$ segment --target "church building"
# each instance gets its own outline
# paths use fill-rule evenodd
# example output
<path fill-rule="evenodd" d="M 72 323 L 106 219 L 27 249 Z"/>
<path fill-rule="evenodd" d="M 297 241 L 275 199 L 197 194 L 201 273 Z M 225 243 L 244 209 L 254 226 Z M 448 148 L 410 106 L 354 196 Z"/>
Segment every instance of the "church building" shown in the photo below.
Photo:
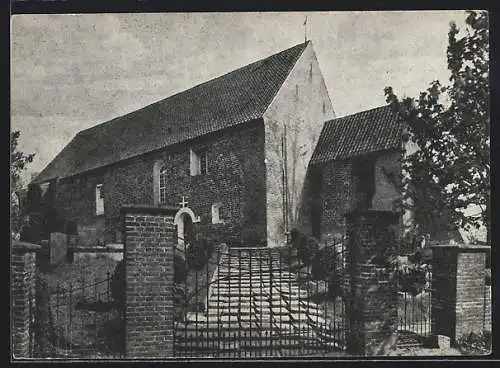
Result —
<path fill-rule="evenodd" d="M 303 222 L 306 173 L 325 122 L 336 118 L 312 43 L 307 41 L 130 113 L 79 132 L 31 183 L 39 185 L 62 217 L 76 223 L 80 234 L 90 234 L 103 243 L 121 242 L 123 233 L 120 209 L 123 204 L 173 205 L 179 208 L 175 218 L 179 243 L 199 232 L 207 232 L 234 246 L 278 246 L 284 244 L 287 231 Z"/>
<path fill-rule="evenodd" d="M 301 228 L 323 242 L 345 236 L 345 214 L 354 211 L 374 210 L 385 211 L 392 211 L 401 213 L 398 232 L 402 238 L 410 234 L 415 221 L 412 211 L 404 207 L 401 186 L 403 171 L 403 159 L 417 150 L 417 145 L 410 140 L 406 125 L 389 106 L 383 106 L 326 121 L 311 159 L 304 187 L 305 191 Z M 444 224 L 448 221 L 449 227 L 436 226 L 429 235 L 431 241 L 445 243 L 451 240 L 458 242 L 464 241 L 459 232 L 443 212 Z"/>
<path fill-rule="evenodd" d="M 401 211 L 401 194 L 399 184 L 401 179 L 403 154 L 412 154 L 411 142 L 403 141 L 404 126 L 390 107 L 387 105 L 346 116 L 326 121 L 311 160 L 306 183 L 308 203 L 303 209 L 311 215 L 303 217 L 308 220 L 307 231 L 319 239 L 326 240 L 343 235 L 345 227 L 344 218 L 345 214 L 357 210 L 378 210 Z"/>

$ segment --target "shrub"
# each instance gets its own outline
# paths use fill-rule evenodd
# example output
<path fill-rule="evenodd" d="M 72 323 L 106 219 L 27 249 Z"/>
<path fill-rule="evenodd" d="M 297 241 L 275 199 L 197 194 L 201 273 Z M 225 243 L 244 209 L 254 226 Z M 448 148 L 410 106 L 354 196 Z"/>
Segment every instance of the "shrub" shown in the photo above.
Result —
<path fill-rule="evenodd" d="M 319 244 L 315 237 L 303 234 L 299 231 L 300 230 L 293 228 L 290 233 L 291 243 L 292 247 L 297 249 L 298 256 L 306 266 L 311 264 L 315 255 L 319 250 Z"/>
<path fill-rule="evenodd" d="M 180 284 L 174 283 L 173 288 L 173 295 L 174 301 L 173 299 L 174 309 L 174 320 L 177 321 L 182 320 L 185 314 L 185 309 L 186 305 L 185 300 L 186 299 L 185 286 L 184 286 Z"/>
<path fill-rule="evenodd" d="M 200 245 L 199 246 L 206 250 L 205 251 L 205 252 L 208 258 L 211 256 L 214 250 L 217 243 L 217 240 L 213 237 L 200 234 L 196 237 L 196 241 L 200 243 Z"/>
<path fill-rule="evenodd" d="M 204 267 L 208 260 L 210 256 L 209 251 L 206 247 L 206 241 L 202 239 L 196 239 L 187 247 L 186 254 L 186 258 L 187 264 L 189 269 L 199 270 Z"/>
<path fill-rule="evenodd" d="M 46 234 L 44 232 L 44 221 L 43 216 L 39 213 L 32 212 L 27 215 L 23 217 L 20 234 L 20 240 L 30 242 L 37 243 L 41 240 L 46 238 Z"/>
<path fill-rule="evenodd" d="M 328 292 L 330 296 L 334 297 L 341 294 L 342 290 L 342 282 L 343 268 L 341 243 L 337 245 L 327 246 L 317 251 L 312 260 L 312 266 L 311 270 L 312 278 L 316 280 L 326 280 L 328 283 Z"/>
<path fill-rule="evenodd" d="M 492 341 L 492 337 L 491 332 L 487 331 L 477 334 L 472 332 L 468 335 L 459 338 L 456 344 L 457 347 L 460 352 L 465 355 L 480 355 L 489 354 L 491 351 Z"/>
<path fill-rule="evenodd" d="M 343 263 L 342 244 L 338 243 L 340 244 L 330 245 L 318 250 L 314 256 L 312 262 L 312 268 L 311 272 L 314 279 L 319 279 L 326 280 L 333 272 L 337 272 L 341 273 L 343 267 Z"/>
<path fill-rule="evenodd" d="M 185 281 L 187 277 L 187 271 L 188 271 L 185 259 L 178 252 L 174 252 L 174 283 L 180 283 Z"/>
<path fill-rule="evenodd" d="M 424 288 L 426 284 L 429 271 L 429 267 L 425 265 L 408 264 L 400 267 L 397 271 L 397 276 L 399 288 L 399 291 L 407 292 L 413 295 L 419 294 Z"/>
<path fill-rule="evenodd" d="M 259 247 L 260 246 L 265 247 L 267 244 L 266 233 L 266 229 L 262 226 L 245 226 L 241 232 L 241 236 L 242 242 L 244 246 L 255 246 Z"/>

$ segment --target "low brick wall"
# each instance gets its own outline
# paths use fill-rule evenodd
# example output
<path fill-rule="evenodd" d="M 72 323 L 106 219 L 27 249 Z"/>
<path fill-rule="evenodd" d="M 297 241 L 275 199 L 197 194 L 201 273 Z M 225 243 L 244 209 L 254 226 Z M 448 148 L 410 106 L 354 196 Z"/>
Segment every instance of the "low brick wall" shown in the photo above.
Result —
<path fill-rule="evenodd" d="M 96 247 L 74 246 L 68 248 L 68 262 L 78 262 L 84 259 L 92 259 L 96 258 L 98 254 L 103 254 L 112 260 L 118 262 L 123 259 L 123 244 L 111 244 L 104 247 Z"/>
<path fill-rule="evenodd" d="M 12 245 L 11 264 L 11 285 L 12 295 L 11 299 L 12 313 L 11 327 L 12 343 L 12 353 L 14 358 L 31 358 L 33 355 L 34 343 L 33 339 L 34 335 L 32 328 L 32 323 L 35 317 L 36 297 L 35 299 L 36 267 L 36 252 L 40 250 L 40 246 L 30 243 L 14 241 Z"/>
<path fill-rule="evenodd" d="M 472 332 L 481 333 L 485 328 L 485 322 L 488 306 L 490 306 L 489 318 L 491 322 L 491 303 L 487 302 L 488 297 L 485 293 L 485 259 L 490 247 L 465 245 L 434 245 L 433 250 L 432 268 L 433 274 L 432 287 L 434 291 L 432 295 L 432 311 L 431 316 L 433 334 L 448 336 L 454 344 L 459 338 Z"/>

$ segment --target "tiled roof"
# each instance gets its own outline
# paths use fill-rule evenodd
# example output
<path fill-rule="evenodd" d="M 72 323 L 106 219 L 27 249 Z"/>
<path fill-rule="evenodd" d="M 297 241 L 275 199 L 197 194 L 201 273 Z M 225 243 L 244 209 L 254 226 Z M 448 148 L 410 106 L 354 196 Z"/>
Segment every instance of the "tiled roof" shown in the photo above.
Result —
<path fill-rule="evenodd" d="M 374 152 L 398 148 L 401 143 L 402 124 L 398 120 L 396 115 L 388 105 L 376 108 L 325 122 L 316 147 L 311 159 L 311 164 L 316 164 L 328 161 L 344 159 Z"/>
<path fill-rule="evenodd" d="M 303 43 L 243 67 L 133 112 L 80 132 L 72 140 L 38 176 L 33 182 L 40 183 L 57 177 L 61 178 L 70 176 L 117 162 L 177 143 L 262 117 L 308 43 Z"/>

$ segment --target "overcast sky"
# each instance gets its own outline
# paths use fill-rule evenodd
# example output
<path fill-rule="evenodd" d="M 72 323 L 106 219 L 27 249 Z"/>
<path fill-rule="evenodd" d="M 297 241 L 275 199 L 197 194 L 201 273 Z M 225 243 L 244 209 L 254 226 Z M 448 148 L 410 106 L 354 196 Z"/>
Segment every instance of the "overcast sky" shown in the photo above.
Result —
<path fill-rule="evenodd" d="M 384 105 L 383 87 L 391 85 L 398 95 L 416 96 L 434 79 L 447 83 L 446 55 L 447 37 L 450 20 L 462 26 L 465 18 L 464 11 L 395 12 L 231 13 L 183 13 L 48 15 L 17 15 L 12 17 L 11 129 L 21 130 L 20 149 L 28 153 L 35 152 L 36 156 L 28 172 L 41 171 L 73 137 L 78 131 L 127 113 L 304 41 L 304 19 L 307 14 L 307 37 L 312 41 L 337 117 Z"/>

